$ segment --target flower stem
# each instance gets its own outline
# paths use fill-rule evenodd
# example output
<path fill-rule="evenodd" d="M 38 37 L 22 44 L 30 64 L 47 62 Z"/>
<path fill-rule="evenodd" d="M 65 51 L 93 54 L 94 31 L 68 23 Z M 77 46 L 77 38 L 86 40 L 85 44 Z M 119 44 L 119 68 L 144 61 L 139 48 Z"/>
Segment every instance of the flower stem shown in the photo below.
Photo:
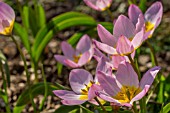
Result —
<path fill-rule="evenodd" d="M 108 8 L 106 9 L 111 19 L 114 20 L 114 17 L 110 9 Z"/>
<path fill-rule="evenodd" d="M 138 113 L 137 109 L 136 108 L 136 102 L 132 107 L 134 113 Z"/>
<path fill-rule="evenodd" d="M 95 99 L 98 104 L 99 104 L 102 109 L 103 109 L 104 113 L 108 113 L 104 107 L 97 98 L 98 97 L 93 98 Z"/>
<path fill-rule="evenodd" d="M 146 41 L 147 44 L 151 52 L 151 56 L 152 64 L 156 66 L 158 66 L 158 61 L 157 61 L 154 49 L 150 43 L 148 42 L 150 41 Z"/>
<path fill-rule="evenodd" d="M 131 64 L 138 76 L 139 80 L 141 79 L 141 75 L 133 60 L 130 54 L 129 53 L 128 57 L 131 63 Z"/>
<path fill-rule="evenodd" d="M 27 85 L 29 90 L 29 97 L 33 106 L 34 110 L 35 113 L 36 111 L 36 107 L 32 97 L 32 93 L 30 87 L 30 75 L 28 71 L 28 66 L 27 68 L 26 60 L 22 51 L 21 50 L 21 49 L 17 42 L 13 36 L 12 34 L 11 37 L 13 41 L 17 47 L 17 49 L 18 49 L 22 59 L 24 63 L 24 68 L 26 72 L 27 81 Z"/>

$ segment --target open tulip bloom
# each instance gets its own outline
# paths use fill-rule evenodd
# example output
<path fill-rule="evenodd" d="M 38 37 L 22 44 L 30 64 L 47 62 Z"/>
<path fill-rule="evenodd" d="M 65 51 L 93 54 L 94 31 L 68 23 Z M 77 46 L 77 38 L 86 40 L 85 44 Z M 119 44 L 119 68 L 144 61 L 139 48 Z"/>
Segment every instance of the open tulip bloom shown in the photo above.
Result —
<path fill-rule="evenodd" d="M 116 75 L 111 74 L 111 72 L 98 71 L 97 76 L 98 76 L 98 80 L 101 86 L 104 90 L 106 93 L 99 91 L 96 93 L 99 97 L 105 100 L 115 104 L 119 106 L 124 106 L 131 107 L 134 101 L 140 100 L 141 98 L 145 96 L 154 80 L 157 74 L 160 69 L 160 67 L 156 66 L 147 71 L 143 76 L 140 82 L 139 83 L 138 76 L 131 66 L 132 65 L 127 62 L 124 62 L 119 65 Z"/>
<path fill-rule="evenodd" d="M 87 101 L 89 101 L 91 103 L 98 105 L 96 101 L 94 99 L 96 96 L 95 92 L 103 90 L 98 84 L 97 82 L 97 78 L 93 79 L 92 75 L 87 71 L 82 69 L 74 69 L 70 72 L 69 79 L 70 85 L 73 91 L 61 90 L 56 90 L 52 92 L 57 96 L 63 100 L 61 102 L 65 105 L 77 105 L 82 104 Z M 104 103 L 105 101 L 101 99 L 101 103 Z"/>
<path fill-rule="evenodd" d="M 72 46 L 66 42 L 65 41 L 61 43 L 61 46 L 64 56 L 60 55 L 56 55 L 54 56 L 57 61 L 65 65 L 66 66 L 70 66 L 68 67 L 75 68 L 80 67 L 84 65 L 91 60 L 91 59 L 93 55 L 93 46 L 91 41 L 88 35 L 84 35 L 80 40 L 77 45 L 75 51 Z"/>
<path fill-rule="evenodd" d="M 95 10 L 102 11 L 103 11 L 110 7 L 110 6 L 112 2 L 112 0 L 84 0 L 84 1 L 86 4 L 87 5 L 93 9 Z"/>
<path fill-rule="evenodd" d="M 10 35 L 12 32 L 13 27 L 15 19 L 15 14 L 13 9 L 7 4 L 6 3 L 0 2 L 0 34 L 5 35 Z"/>
<path fill-rule="evenodd" d="M 148 8 L 144 15 L 144 16 L 143 15 L 142 11 L 137 7 L 139 6 L 134 5 L 130 5 L 129 10 L 128 8 L 128 13 L 129 17 L 132 21 L 135 25 L 136 24 L 138 19 L 137 17 L 140 15 L 142 15 L 143 16 L 143 19 L 145 23 L 145 38 L 147 39 L 148 36 L 150 38 L 152 35 L 154 31 L 160 23 L 162 18 L 163 10 L 162 3 L 160 2 L 156 2 Z"/>
<path fill-rule="evenodd" d="M 103 26 L 99 24 L 97 27 L 98 34 L 100 39 L 102 42 L 102 43 L 98 41 L 94 40 L 93 41 L 96 46 L 101 50 L 111 55 L 119 55 L 123 56 L 128 55 L 132 53 L 141 45 L 144 40 L 144 24 L 140 18 L 142 18 L 143 17 L 139 16 L 139 21 L 135 26 L 130 19 L 123 15 L 120 15 L 116 21 L 114 26 L 113 35 L 103 27 Z"/>

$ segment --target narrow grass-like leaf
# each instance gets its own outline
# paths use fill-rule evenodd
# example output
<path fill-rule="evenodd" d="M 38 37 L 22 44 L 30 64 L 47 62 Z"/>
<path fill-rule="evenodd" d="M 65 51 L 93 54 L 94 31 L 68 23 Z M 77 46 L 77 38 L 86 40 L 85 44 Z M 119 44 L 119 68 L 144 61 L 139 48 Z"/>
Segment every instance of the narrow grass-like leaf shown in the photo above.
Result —
<path fill-rule="evenodd" d="M 87 26 L 96 26 L 96 23 L 94 19 L 90 17 L 77 17 L 69 19 L 68 19 L 61 22 L 55 25 L 55 27 L 47 33 L 47 34 L 41 42 L 38 47 L 39 48 L 34 48 L 33 52 L 33 56 L 35 60 L 35 62 L 38 62 L 43 50 L 46 46 L 48 43 L 57 32 L 65 29 L 70 27 L 77 26 L 82 26 L 80 25 L 84 26 L 82 25 Z"/>
<path fill-rule="evenodd" d="M 37 16 L 36 20 L 38 25 L 38 29 L 39 28 L 43 27 L 46 23 L 46 18 L 44 9 L 42 5 L 38 4 L 34 7 L 36 7 L 36 12 Z"/>
<path fill-rule="evenodd" d="M 22 18 L 22 22 L 25 28 L 26 27 L 28 30 L 29 26 L 29 10 L 28 6 L 23 6 L 23 8 L 22 13 L 23 11 L 22 15 L 23 13 Z"/>
<path fill-rule="evenodd" d="M 140 0 L 139 7 L 142 11 L 143 12 L 145 12 L 146 8 L 146 4 L 147 0 Z"/>
<path fill-rule="evenodd" d="M 170 111 L 170 103 L 169 103 L 163 107 L 163 113 L 169 113 Z"/>
<path fill-rule="evenodd" d="M 79 106 L 67 106 L 63 105 L 59 107 L 54 113 L 61 113 L 62 110 L 62 113 L 70 113 L 70 111 L 72 111 L 76 109 L 76 110 L 79 109 Z"/>
<path fill-rule="evenodd" d="M 24 45 L 24 46 L 27 50 L 30 54 L 31 52 L 30 41 L 29 40 L 28 33 L 24 27 L 22 27 L 19 23 L 15 22 L 14 27 L 14 32 L 19 36 L 21 40 Z"/>

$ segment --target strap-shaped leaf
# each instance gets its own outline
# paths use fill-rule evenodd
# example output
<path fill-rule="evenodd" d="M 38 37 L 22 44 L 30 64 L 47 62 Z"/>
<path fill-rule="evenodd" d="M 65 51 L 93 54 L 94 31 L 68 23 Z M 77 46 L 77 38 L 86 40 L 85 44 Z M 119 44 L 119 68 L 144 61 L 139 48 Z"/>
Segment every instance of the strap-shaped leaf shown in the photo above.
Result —
<path fill-rule="evenodd" d="M 69 19 L 76 17 L 84 17 L 88 15 L 86 15 L 81 13 L 75 12 L 69 12 L 62 14 L 53 18 L 48 24 L 43 26 L 38 32 L 35 38 L 34 45 L 33 44 L 33 49 L 34 51 L 37 47 L 38 48 L 39 45 L 45 36 L 50 30 L 54 28 L 54 26 L 64 20 Z"/>
<path fill-rule="evenodd" d="M 31 86 L 30 89 L 29 89 L 26 89 L 19 97 L 17 101 L 17 103 L 15 107 L 14 106 L 14 110 L 15 112 L 13 113 L 19 113 L 18 110 L 21 112 L 25 105 L 29 103 L 30 101 L 29 94 L 29 90 L 30 90 L 31 94 L 33 98 L 39 95 L 44 95 L 45 86 L 44 83 L 38 83 L 36 84 Z M 48 92 L 47 96 L 48 95 L 53 95 L 52 91 L 55 90 L 59 89 L 59 88 L 50 83 L 47 83 L 48 89 L 47 93 Z"/>
<path fill-rule="evenodd" d="M 25 48 L 26 48 L 29 53 L 31 53 L 30 43 L 28 35 L 28 33 L 25 28 L 20 25 L 19 23 L 15 22 L 14 27 L 14 31 L 18 36 L 19 34 L 19 36 L 21 39 L 22 43 L 23 43 Z"/>
<path fill-rule="evenodd" d="M 65 29 L 70 27 L 77 26 L 82 26 L 80 25 L 87 26 L 96 26 L 96 23 L 94 19 L 90 17 L 74 17 L 76 18 L 72 18 L 64 20 L 57 24 L 55 26 L 53 29 L 51 29 L 41 41 L 41 42 L 38 46 L 37 48 L 33 48 L 32 54 L 35 61 L 36 62 L 38 62 L 39 59 L 43 50 L 46 46 L 48 43 L 57 32 Z"/>

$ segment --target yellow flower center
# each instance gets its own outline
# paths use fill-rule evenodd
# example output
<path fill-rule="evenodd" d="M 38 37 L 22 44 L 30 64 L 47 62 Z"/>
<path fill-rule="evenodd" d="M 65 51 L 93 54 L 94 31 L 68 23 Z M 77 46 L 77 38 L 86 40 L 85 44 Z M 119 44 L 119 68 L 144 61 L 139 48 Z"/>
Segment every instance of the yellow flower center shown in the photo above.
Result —
<path fill-rule="evenodd" d="M 14 23 L 14 19 L 7 28 L 6 26 L 2 32 L 0 32 L 0 34 L 6 35 L 10 35 L 12 32 L 12 31 Z"/>
<path fill-rule="evenodd" d="M 83 54 L 78 54 L 80 55 L 75 56 L 77 55 L 73 55 L 73 61 L 76 63 L 78 63 L 79 60 L 82 55 Z"/>
<path fill-rule="evenodd" d="M 129 103 L 132 99 L 133 98 L 142 90 L 133 86 L 122 86 L 121 91 L 116 94 L 118 95 L 112 97 L 117 100 L 121 103 Z"/>
<path fill-rule="evenodd" d="M 148 21 L 146 22 L 145 23 L 145 32 L 146 32 L 150 31 L 154 29 L 154 24 Z M 151 38 L 152 35 L 151 35 L 149 36 L 147 37 L 150 38 Z"/>
<path fill-rule="evenodd" d="M 87 86 L 83 89 L 81 89 L 81 94 L 83 95 L 80 96 L 80 100 L 87 100 L 88 98 L 88 91 L 89 89 L 92 85 L 93 84 L 95 83 L 92 81 L 90 81 L 87 85 L 85 84 L 83 85 Z"/>

